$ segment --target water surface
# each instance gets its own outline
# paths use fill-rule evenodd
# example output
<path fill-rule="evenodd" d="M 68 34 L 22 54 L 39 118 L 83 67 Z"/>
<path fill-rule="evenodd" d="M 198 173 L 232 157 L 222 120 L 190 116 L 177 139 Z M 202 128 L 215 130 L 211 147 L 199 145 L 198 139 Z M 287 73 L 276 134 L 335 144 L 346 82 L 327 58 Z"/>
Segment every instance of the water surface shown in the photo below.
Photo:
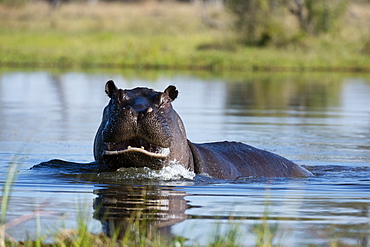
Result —
<path fill-rule="evenodd" d="M 0 73 L 0 182 L 4 183 L 10 164 L 19 164 L 17 181 L 14 185 L 7 217 L 8 222 L 26 215 L 31 216 L 35 210 L 40 208 L 44 211 L 40 219 L 42 235 L 59 228 L 75 228 L 81 213 L 89 223 L 90 230 L 96 233 L 109 230 L 109 223 L 125 222 L 132 212 L 139 209 L 146 215 L 150 215 L 150 224 L 160 226 L 164 234 L 179 235 L 188 238 L 188 243 L 204 244 L 216 230 L 225 231 L 233 224 L 239 224 L 241 241 L 247 245 L 255 243 L 254 228 L 265 220 L 272 227 L 278 227 L 275 243 L 291 246 L 315 244 L 322 245 L 335 241 L 351 244 L 367 245 L 370 234 L 370 78 L 363 75 L 303 74 L 251 74 L 217 75 L 204 73 L 127 71 L 123 72 L 79 72 L 14 71 Z M 194 142 L 202 142 L 228 140 L 240 141 L 256 147 L 277 153 L 311 170 L 317 176 L 310 178 L 252 178 L 234 181 L 221 180 L 190 174 L 175 168 L 160 172 L 131 170 L 115 173 L 96 173 L 71 166 L 58 166 L 47 169 L 29 169 L 35 165 L 53 159 L 61 159 L 79 163 L 93 162 L 92 146 L 95 133 L 100 123 L 102 111 L 109 99 L 104 92 L 104 84 L 109 79 L 113 79 L 122 88 L 145 86 L 163 91 L 170 83 L 176 85 L 180 93 L 173 105 L 184 121 L 189 139 Z M 33 218 L 8 229 L 7 234 L 16 239 L 21 240 L 37 234 L 37 220 Z"/>

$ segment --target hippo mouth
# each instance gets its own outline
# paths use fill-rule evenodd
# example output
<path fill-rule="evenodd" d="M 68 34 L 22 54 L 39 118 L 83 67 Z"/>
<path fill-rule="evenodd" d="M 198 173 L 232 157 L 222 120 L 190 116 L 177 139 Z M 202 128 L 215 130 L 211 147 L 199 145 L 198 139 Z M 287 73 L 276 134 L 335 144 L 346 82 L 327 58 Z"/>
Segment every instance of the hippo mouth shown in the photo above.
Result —
<path fill-rule="evenodd" d="M 106 150 L 104 151 L 104 155 L 118 155 L 127 153 L 132 152 L 139 152 L 155 158 L 165 158 L 169 155 L 170 151 L 170 148 L 166 148 L 155 145 L 146 141 L 142 139 L 131 139 L 115 143 L 111 142 L 107 143 Z"/>

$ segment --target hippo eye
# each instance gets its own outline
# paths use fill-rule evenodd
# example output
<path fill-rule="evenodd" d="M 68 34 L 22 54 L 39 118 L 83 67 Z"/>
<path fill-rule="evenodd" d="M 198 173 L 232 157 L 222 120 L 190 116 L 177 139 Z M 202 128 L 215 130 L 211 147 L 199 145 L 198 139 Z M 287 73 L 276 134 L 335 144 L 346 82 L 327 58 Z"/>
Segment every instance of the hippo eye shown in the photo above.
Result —
<path fill-rule="evenodd" d="M 161 97 L 159 107 L 162 108 L 168 107 L 168 105 L 171 101 L 169 97 L 166 95 L 162 94 Z"/>
<path fill-rule="evenodd" d="M 168 95 L 167 95 L 163 93 L 157 93 L 152 96 L 151 95 L 152 101 L 156 107 L 161 108 L 167 108 L 169 103 L 171 102 L 171 100 Z"/>
<path fill-rule="evenodd" d="M 123 90 L 121 89 L 117 91 L 112 95 L 112 103 L 115 105 L 124 106 L 129 104 L 130 102 L 130 100 L 129 95 Z"/>

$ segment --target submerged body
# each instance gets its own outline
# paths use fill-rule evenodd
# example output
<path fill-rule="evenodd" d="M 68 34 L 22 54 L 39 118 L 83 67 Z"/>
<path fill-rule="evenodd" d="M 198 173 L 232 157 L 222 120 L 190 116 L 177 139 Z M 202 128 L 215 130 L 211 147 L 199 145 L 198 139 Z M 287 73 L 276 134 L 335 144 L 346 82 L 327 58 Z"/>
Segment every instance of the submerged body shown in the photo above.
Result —
<path fill-rule="evenodd" d="M 291 177 L 312 176 L 310 172 L 302 167 L 278 155 L 237 142 L 221 142 L 198 144 L 193 143 L 187 140 L 185 129 L 181 119 L 172 106 L 171 102 L 176 99 L 178 92 L 174 86 L 170 86 L 163 92 L 159 92 L 146 88 L 137 88 L 130 90 L 118 89 L 113 81 L 107 81 L 105 90 L 110 100 L 104 110 L 102 122 L 95 137 L 94 146 L 94 156 L 96 161 L 113 170 L 123 167 L 148 167 L 152 169 L 161 169 L 171 163 L 178 163 L 197 174 L 202 173 L 216 178 L 227 179 L 235 179 L 239 177 L 255 176 L 276 177 Z"/>
<path fill-rule="evenodd" d="M 189 142 L 194 159 L 195 174 L 206 173 L 213 177 L 224 179 L 235 179 L 241 177 L 251 176 L 274 177 L 295 177 L 312 176 L 311 172 L 296 164 L 280 156 L 270 152 L 258 149 L 248 145 L 238 142 L 218 142 L 212 143 L 196 144 Z"/>

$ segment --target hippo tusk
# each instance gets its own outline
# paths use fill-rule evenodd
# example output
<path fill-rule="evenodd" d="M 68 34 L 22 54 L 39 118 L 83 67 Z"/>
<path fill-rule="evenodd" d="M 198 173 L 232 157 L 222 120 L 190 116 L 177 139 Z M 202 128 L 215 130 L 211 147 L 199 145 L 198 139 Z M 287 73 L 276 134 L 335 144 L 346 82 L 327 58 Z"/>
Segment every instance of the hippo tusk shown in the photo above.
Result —
<path fill-rule="evenodd" d="M 170 148 L 162 148 L 156 152 L 155 153 L 147 151 L 143 146 L 140 148 L 128 146 L 127 149 L 121 150 L 116 150 L 108 151 L 110 150 L 105 150 L 104 155 L 117 155 L 126 153 L 131 152 L 139 152 L 147 155 L 152 157 L 161 158 L 166 158 L 170 153 Z"/>

